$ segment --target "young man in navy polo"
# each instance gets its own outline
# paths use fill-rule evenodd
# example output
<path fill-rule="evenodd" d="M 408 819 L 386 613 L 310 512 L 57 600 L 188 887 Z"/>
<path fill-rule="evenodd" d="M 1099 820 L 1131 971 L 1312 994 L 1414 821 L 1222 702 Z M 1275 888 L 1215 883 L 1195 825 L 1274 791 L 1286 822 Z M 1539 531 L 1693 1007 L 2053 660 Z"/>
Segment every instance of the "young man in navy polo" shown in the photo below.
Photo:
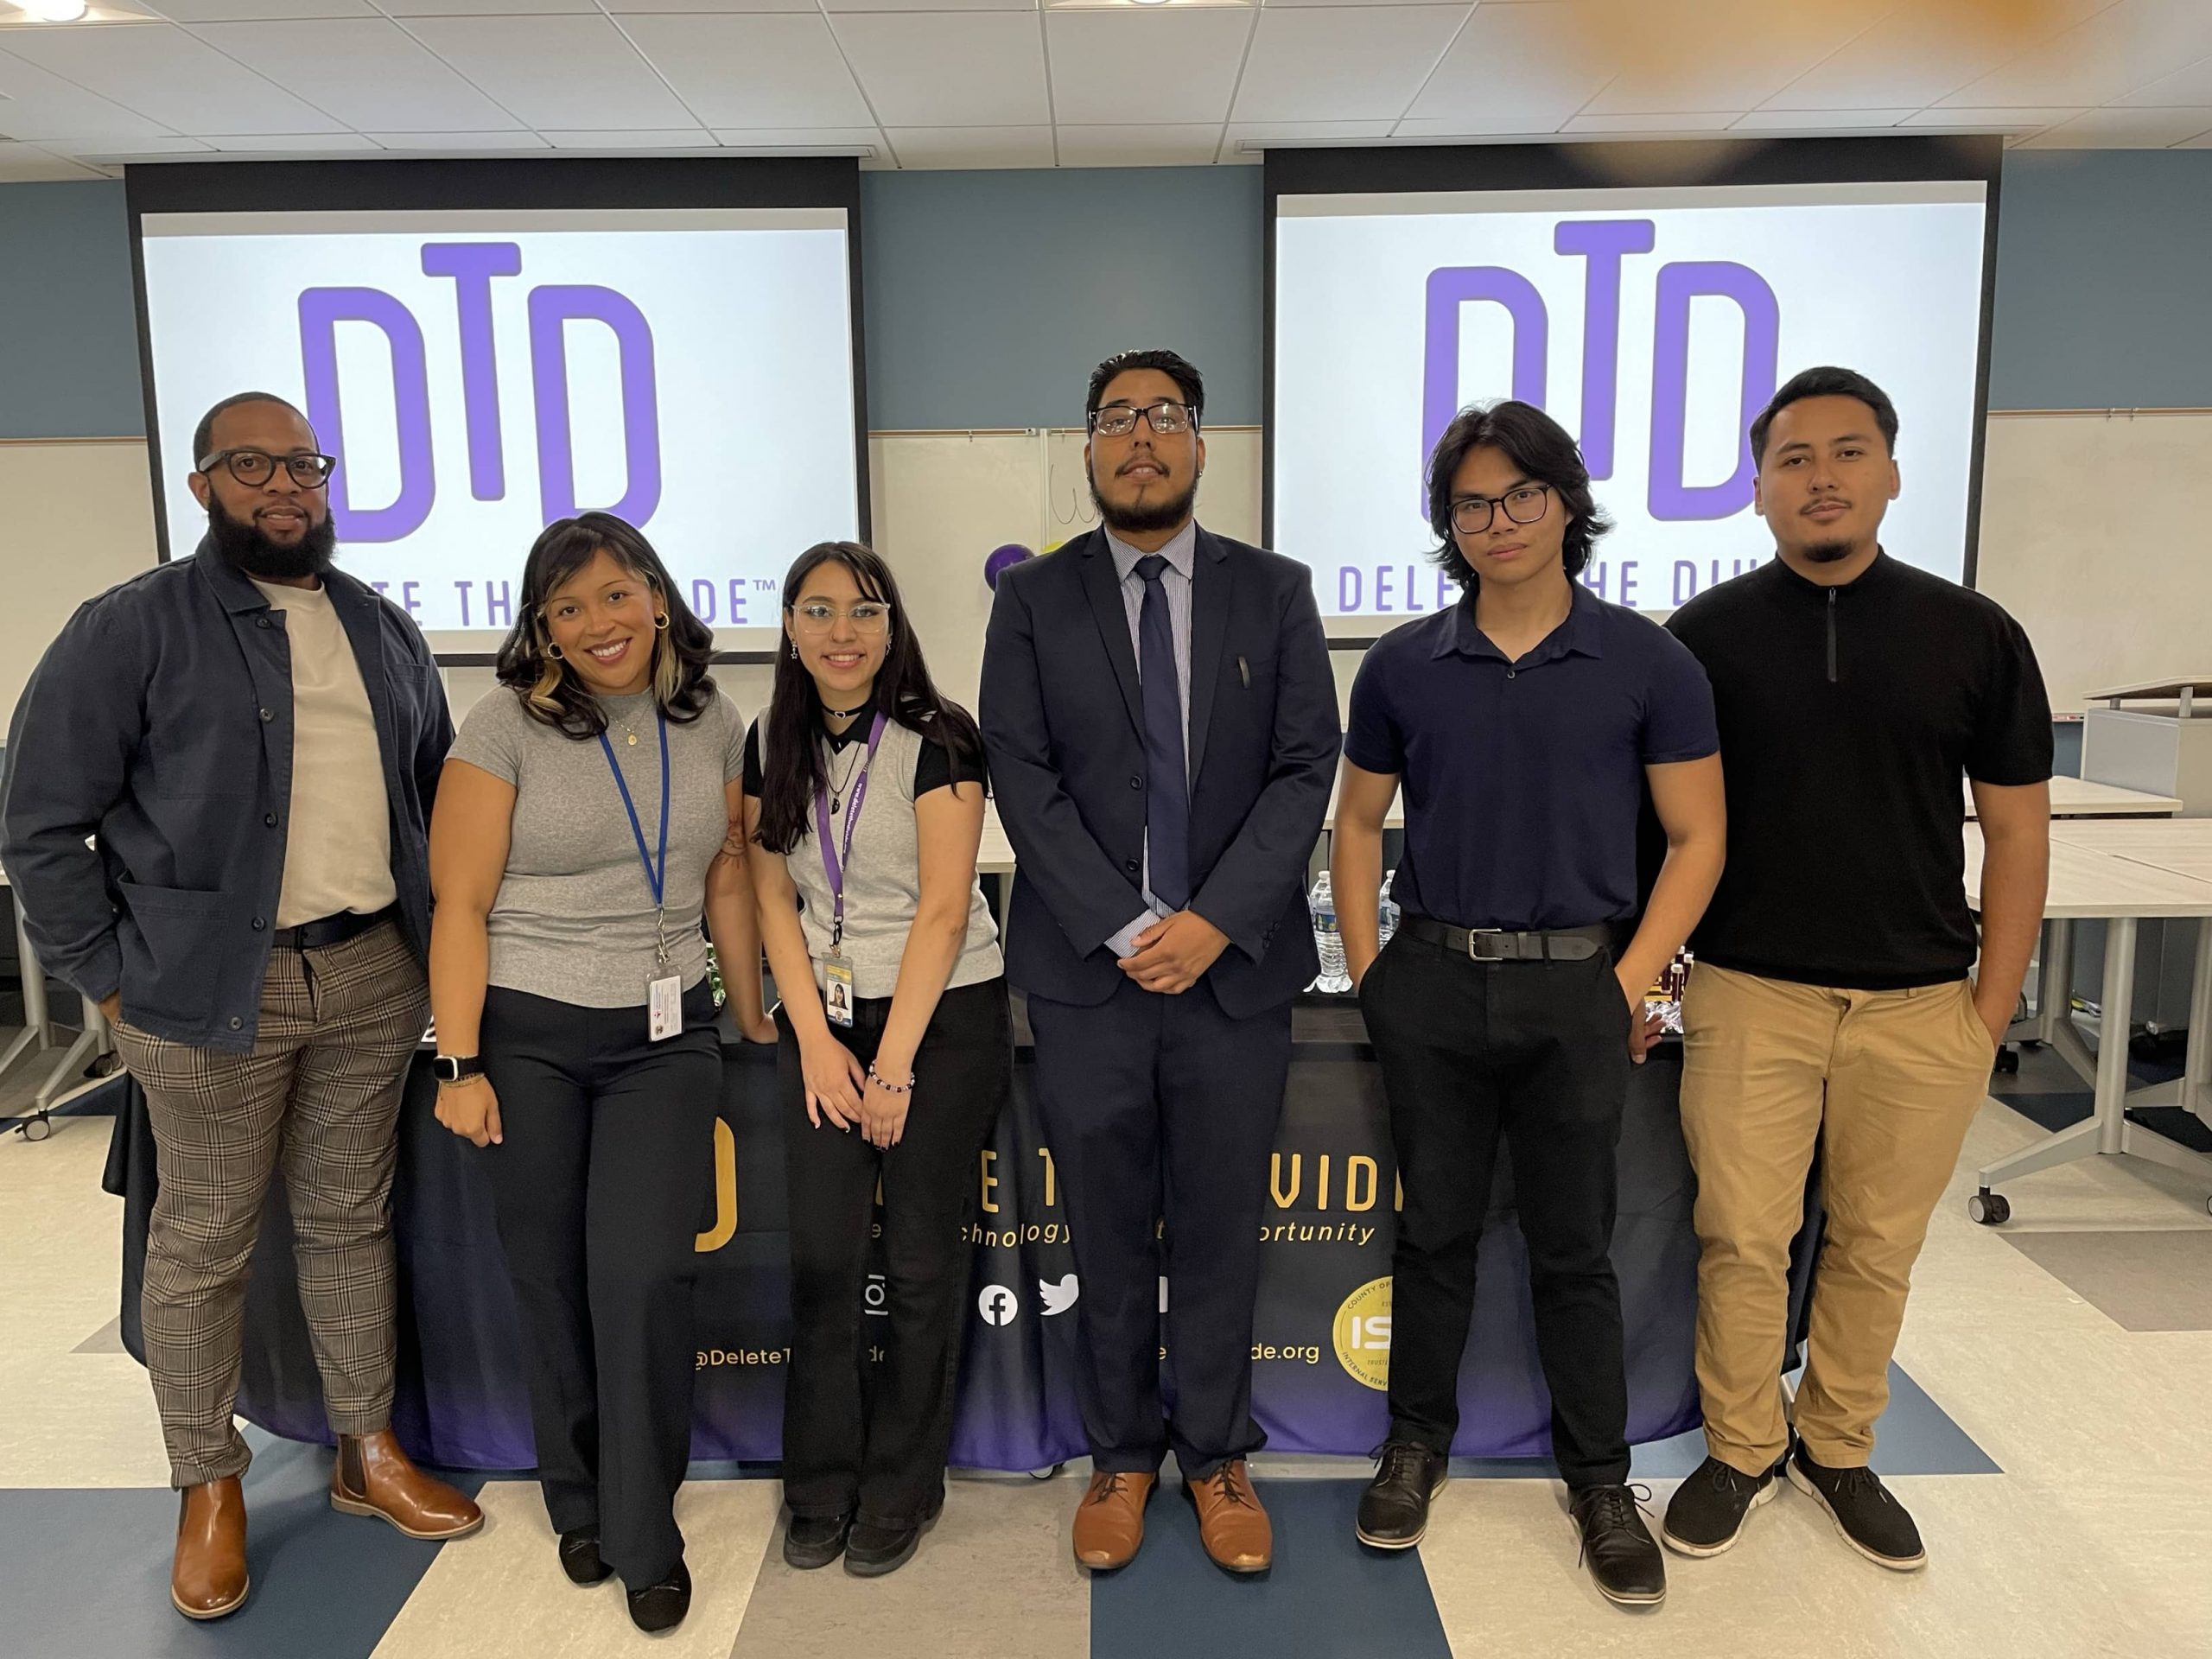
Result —
<path fill-rule="evenodd" d="M 1439 563 L 1465 590 L 1457 606 L 1391 632 L 1368 652 L 1352 690 L 1332 864 L 1345 956 L 1382 1069 L 1403 1199 L 1395 1250 L 1389 1434 L 1357 1512 L 1360 1540 L 1389 1549 L 1419 1542 L 1458 1427 L 1457 1382 L 1476 1288 L 1477 1256 L 1500 1137 L 1511 1147 L 1519 1222 L 1528 1246 L 1540 1357 L 1552 1398 L 1554 1452 L 1597 1587 L 1617 1603 L 1653 1604 L 1665 1596 L 1663 1560 L 1630 1493 L 1623 1324 L 1610 1249 L 1615 1220 L 1617 1150 L 1630 1075 L 1647 1041 L 1643 995 L 1700 917 L 1723 867 L 1726 812 L 1712 692 L 1695 658 L 1665 631 L 1576 582 L 1606 523 L 1572 439 L 1539 409 L 1511 400 L 1461 412 L 1430 457 L 1428 499 Z M 1406 839 L 1393 890 L 1403 916 L 1391 945 L 1378 956 L 1376 916 L 1383 818 L 1402 781 Z M 1668 858 L 1634 937 L 1638 809 L 1646 784 L 1668 838 Z"/>

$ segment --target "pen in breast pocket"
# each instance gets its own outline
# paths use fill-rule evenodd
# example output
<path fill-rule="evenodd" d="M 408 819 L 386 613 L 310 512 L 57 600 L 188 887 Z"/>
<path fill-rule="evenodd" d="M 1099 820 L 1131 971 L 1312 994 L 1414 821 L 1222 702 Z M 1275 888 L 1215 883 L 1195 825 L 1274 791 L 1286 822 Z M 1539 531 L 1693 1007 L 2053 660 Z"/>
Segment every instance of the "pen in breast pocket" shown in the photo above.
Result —
<path fill-rule="evenodd" d="M 1249 690 L 1250 684 L 1250 674 L 1248 662 L 1245 657 L 1240 655 L 1236 658 L 1242 686 Z"/>

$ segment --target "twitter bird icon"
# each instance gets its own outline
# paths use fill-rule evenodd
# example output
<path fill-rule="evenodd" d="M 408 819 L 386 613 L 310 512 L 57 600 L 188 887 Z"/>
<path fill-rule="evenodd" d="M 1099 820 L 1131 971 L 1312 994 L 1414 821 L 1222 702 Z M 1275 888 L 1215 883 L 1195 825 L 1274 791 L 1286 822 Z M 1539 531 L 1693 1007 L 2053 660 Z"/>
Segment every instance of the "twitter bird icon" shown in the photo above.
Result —
<path fill-rule="evenodd" d="M 1077 1274 L 1071 1272 L 1063 1277 L 1057 1284 L 1042 1279 L 1039 1280 L 1039 1290 L 1045 1316 L 1049 1317 L 1065 1313 L 1076 1304 L 1080 1294 Z"/>

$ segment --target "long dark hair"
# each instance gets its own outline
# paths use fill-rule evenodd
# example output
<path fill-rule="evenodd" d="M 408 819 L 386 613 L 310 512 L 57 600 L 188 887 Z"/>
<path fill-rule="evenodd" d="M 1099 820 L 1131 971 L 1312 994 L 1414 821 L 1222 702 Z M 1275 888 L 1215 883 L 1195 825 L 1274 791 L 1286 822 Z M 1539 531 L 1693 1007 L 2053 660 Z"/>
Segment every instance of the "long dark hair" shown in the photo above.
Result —
<path fill-rule="evenodd" d="M 596 697 L 551 650 L 543 613 L 550 595 L 603 550 L 627 571 L 649 585 L 670 620 L 667 628 L 656 631 L 651 685 L 659 707 L 670 720 L 683 724 L 696 720 L 712 702 L 716 687 L 709 671 L 714 644 L 712 632 L 685 604 L 658 556 L 639 531 L 608 512 L 588 512 L 550 524 L 536 540 L 527 557 L 513 626 L 497 657 L 498 682 L 512 689 L 531 716 L 582 741 L 605 732 L 607 719 Z"/>
<path fill-rule="evenodd" d="M 1527 403 L 1508 399 L 1463 409 L 1440 435 L 1431 457 L 1427 478 L 1430 525 L 1441 543 L 1431 556 L 1455 582 L 1471 590 L 1479 582 L 1473 568 L 1459 547 L 1452 528 L 1452 484 L 1458 469 L 1471 449 L 1484 447 L 1498 448 L 1529 479 L 1552 486 L 1559 509 L 1573 515 L 1564 533 L 1562 568 L 1570 579 L 1580 575 L 1596 543 L 1613 525 L 1594 502 L 1588 470 L 1573 438 L 1548 414 Z"/>
<path fill-rule="evenodd" d="M 790 619 L 809 575 L 823 563 L 838 563 L 850 573 L 862 596 L 890 607 L 889 644 L 874 683 L 872 703 L 877 712 L 945 747 L 955 772 L 981 771 L 982 747 L 977 725 L 967 710 L 938 693 L 888 565 L 879 554 L 857 542 L 828 542 L 811 546 L 793 563 L 785 579 L 781 606 Z M 766 850 L 788 855 L 811 830 L 814 800 L 828 782 L 827 763 L 817 735 L 819 694 L 813 677 L 788 643 L 778 654 L 771 702 L 762 719 L 760 810 L 756 840 Z"/>

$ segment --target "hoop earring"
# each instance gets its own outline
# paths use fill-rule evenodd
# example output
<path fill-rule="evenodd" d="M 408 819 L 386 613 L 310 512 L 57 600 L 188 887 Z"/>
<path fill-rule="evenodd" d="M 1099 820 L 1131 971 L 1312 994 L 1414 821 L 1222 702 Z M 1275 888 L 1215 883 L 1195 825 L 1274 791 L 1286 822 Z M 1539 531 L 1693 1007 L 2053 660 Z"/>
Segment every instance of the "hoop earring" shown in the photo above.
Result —
<path fill-rule="evenodd" d="M 563 654 L 560 648 L 556 645 L 549 642 L 544 649 L 543 655 L 556 663 L 564 660 Z"/>
<path fill-rule="evenodd" d="M 659 631 L 666 631 L 671 625 L 671 616 L 667 613 L 660 613 L 656 616 L 654 626 Z"/>

